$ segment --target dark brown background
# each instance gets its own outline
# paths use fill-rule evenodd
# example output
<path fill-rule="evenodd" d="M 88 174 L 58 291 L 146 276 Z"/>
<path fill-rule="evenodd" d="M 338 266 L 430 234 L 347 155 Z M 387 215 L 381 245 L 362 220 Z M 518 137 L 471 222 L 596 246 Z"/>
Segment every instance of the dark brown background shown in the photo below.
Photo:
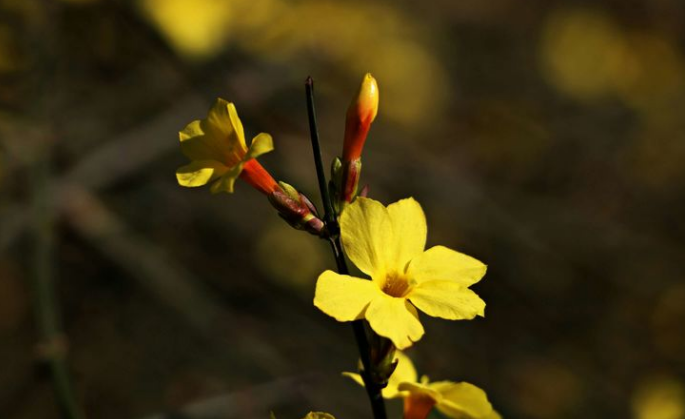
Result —
<path fill-rule="evenodd" d="M 371 185 L 371 196 L 388 203 L 412 195 L 422 203 L 429 222 L 429 245 L 445 244 L 487 262 L 489 274 L 475 288 L 488 304 L 485 320 L 449 322 L 422 316 L 427 335 L 410 351 L 420 370 L 434 379 L 468 380 L 486 389 L 494 405 L 508 418 L 606 418 L 673 419 L 685 417 L 685 222 L 685 93 L 685 4 L 679 0 L 529 1 L 411 1 L 215 0 L 65 1 L 1 0 L 0 13 L 0 418 L 57 418 L 48 375 L 37 364 L 32 279 L 53 278 L 69 347 L 68 360 L 90 419 L 142 419 L 193 404 L 196 418 L 266 418 L 272 409 L 282 418 L 299 418 L 311 409 L 330 411 L 340 419 L 370 416 L 364 392 L 339 374 L 356 366 L 351 330 L 318 312 L 311 303 L 316 274 L 334 265 L 326 244 L 284 225 L 260 194 L 240 182 L 233 196 L 180 188 L 173 171 L 186 162 L 178 147 L 177 131 L 193 119 L 202 118 L 217 95 L 235 102 L 250 138 L 261 131 L 272 133 L 277 150 L 260 160 L 277 178 L 290 182 L 318 202 L 307 128 L 303 83 L 309 73 L 317 82 L 317 103 L 326 162 L 340 153 L 345 109 L 363 74 L 371 70 L 380 84 L 381 108 L 365 150 L 363 180 Z"/>

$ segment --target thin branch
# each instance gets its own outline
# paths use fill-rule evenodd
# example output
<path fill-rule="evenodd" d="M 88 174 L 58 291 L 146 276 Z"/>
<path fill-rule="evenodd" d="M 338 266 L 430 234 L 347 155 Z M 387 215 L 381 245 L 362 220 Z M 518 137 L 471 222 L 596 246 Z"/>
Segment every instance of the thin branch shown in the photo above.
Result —
<path fill-rule="evenodd" d="M 345 275 L 349 273 L 337 230 L 339 230 L 328 189 L 322 161 L 316 116 L 314 106 L 314 85 L 312 77 L 308 77 L 305 83 L 306 88 L 307 104 L 311 139 L 319 186 L 324 207 L 324 220 L 327 229 L 330 233 L 329 238 L 339 273 Z M 352 326 L 363 367 L 362 376 L 371 405 L 374 419 L 386 419 L 385 404 L 381 392 L 381 388 L 369 378 L 369 374 L 371 370 L 370 359 L 370 349 L 364 325 L 363 320 L 352 321 Z"/>
<path fill-rule="evenodd" d="M 44 150 L 35 163 L 32 189 L 33 195 L 33 212 L 34 218 L 33 229 L 34 245 L 32 257 L 33 261 L 33 287 L 35 316 L 39 334 L 38 354 L 46 363 L 50 371 L 56 399 L 63 417 L 67 419 L 83 419 L 85 416 L 76 400 L 66 360 L 67 346 L 67 341 L 61 329 L 58 311 L 59 304 L 54 287 L 53 261 L 54 245 L 54 209 L 51 203 L 49 155 L 48 150 Z"/>

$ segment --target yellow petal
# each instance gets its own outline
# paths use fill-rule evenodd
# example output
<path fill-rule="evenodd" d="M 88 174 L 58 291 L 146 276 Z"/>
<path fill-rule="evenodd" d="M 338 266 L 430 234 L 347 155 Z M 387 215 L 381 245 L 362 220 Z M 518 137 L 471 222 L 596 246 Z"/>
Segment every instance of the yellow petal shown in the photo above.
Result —
<path fill-rule="evenodd" d="M 203 129 L 206 134 L 215 136 L 229 140 L 231 147 L 240 147 L 245 152 L 247 148 L 245 142 L 243 127 L 234 104 L 218 97 L 209 112 L 207 117 L 203 122 Z"/>
<path fill-rule="evenodd" d="M 399 391 L 396 385 L 392 386 L 390 382 L 389 382 L 388 386 L 381 390 L 383 398 L 390 399 L 399 397 L 403 397 L 403 393 Z M 352 380 L 363 387 L 366 387 L 360 374 L 348 372 L 343 372 L 342 375 L 352 379 Z M 392 376 L 390 380 L 392 382 Z"/>
<path fill-rule="evenodd" d="M 399 272 L 404 272 L 409 261 L 423 252 L 425 247 L 427 234 L 427 227 L 424 213 L 419 203 L 412 198 L 401 200 L 390 205 L 387 208 L 391 220 L 395 241 L 392 251 L 394 259 L 394 265 L 398 268 Z"/>
<path fill-rule="evenodd" d="M 363 272 L 370 276 L 383 276 L 390 259 L 390 251 L 393 245 L 394 238 L 392 229 L 392 225 L 388 211 L 380 202 L 367 198 L 360 197 L 347 207 L 340 217 L 341 235 L 345 251 L 352 262 Z"/>
<path fill-rule="evenodd" d="M 227 103 L 228 114 L 232 126 L 235 131 L 238 140 L 244 149 L 246 148 L 244 129 L 234 104 L 232 103 Z M 219 98 L 217 102 L 221 101 L 225 104 L 227 102 Z"/>
<path fill-rule="evenodd" d="M 397 366 L 390 378 L 386 387 L 382 391 L 382 396 L 387 399 L 402 397 L 407 393 L 400 391 L 398 387 L 403 383 L 410 382 L 408 383 L 416 382 L 417 374 L 412 362 L 402 351 L 397 351 L 396 354 Z M 363 380 L 360 374 L 348 372 L 343 372 L 342 375 L 352 379 L 359 385 L 364 386 Z"/>
<path fill-rule="evenodd" d="M 323 412 L 310 412 L 302 419 L 335 419 L 333 415 Z"/>
<path fill-rule="evenodd" d="M 254 137 L 250 146 L 244 158 L 245 161 L 259 156 L 267 153 L 274 150 L 273 139 L 269 134 L 261 133 Z"/>
<path fill-rule="evenodd" d="M 461 419 L 461 418 L 482 419 L 492 419 L 498 416 L 493 410 L 492 406 L 488 400 L 485 392 L 477 386 L 466 382 L 454 383 L 445 381 L 430 384 L 431 388 L 440 393 L 442 397 L 436 406 L 438 410 L 450 418 Z"/>
<path fill-rule="evenodd" d="M 202 160 L 198 161 L 194 161 L 187 165 L 181 167 L 176 171 L 176 175 L 179 185 L 187 187 L 195 187 L 202 186 L 222 175 L 228 170 L 224 165 L 212 160 Z"/>
<path fill-rule="evenodd" d="M 463 286 L 469 286 L 477 282 L 485 275 L 486 270 L 486 266 L 476 259 L 443 246 L 436 246 L 429 249 L 411 260 L 408 270 L 408 276 L 415 281 L 420 282 L 435 280 L 451 280 Z"/>
<path fill-rule="evenodd" d="M 244 138 L 243 129 L 234 106 L 223 99 L 217 99 L 205 119 L 191 122 L 179 134 L 182 151 L 192 160 L 216 160 L 229 167 L 233 166 L 242 160 L 247 150 Z"/>
<path fill-rule="evenodd" d="M 371 300 L 383 294 L 373 282 L 345 275 L 341 275 L 329 270 L 327 270 L 318 277 L 314 300 L 314 305 L 325 313 L 339 321 L 350 321 L 363 318 L 364 313 Z"/>
<path fill-rule="evenodd" d="M 440 280 L 438 281 L 428 281 L 420 283 L 414 287 L 407 297 L 414 305 L 422 311 L 431 316 L 452 320 L 472 319 L 477 315 L 484 316 L 485 303 L 478 295 L 471 290 L 462 286 L 455 282 L 451 281 Z"/>
<path fill-rule="evenodd" d="M 365 385 L 362 378 L 360 374 L 356 373 L 348 372 L 343 372 L 342 375 L 351 379 L 363 387 L 365 387 Z"/>
<path fill-rule="evenodd" d="M 404 392 L 409 392 L 413 396 L 426 397 L 438 402 L 442 399 L 442 395 L 438 391 L 434 389 L 431 386 L 413 382 L 414 383 L 407 382 L 400 384 L 399 389 Z"/>
<path fill-rule="evenodd" d="M 179 132 L 179 137 L 182 152 L 191 160 L 210 160 L 223 161 L 224 159 L 220 149 L 218 150 L 207 141 L 206 136 L 202 128 L 202 121 L 196 120 L 188 124 L 183 130 Z"/>
<path fill-rule="evenodd" d="M 233 193 L 235 180 L 237 179 L 242 171 L 243 166 L 242 162 L 232 168 L 224 174 L 215 182 L 211 185 L 210 189 L 211 193 L 216 194 L 222 192 Z"/>
<path fill-rule="evenodd" d="M 418 314 L 415 309 L 409 302 L 402 298 L 397 298 L 381 293 L 378 297 L 373 299 L 366 312 L 365 316 L 373 330 L 378 334 L 391 340 L 398 349 L 404 349 L 410 346 L 424 335 L 424 330 L 418 318 Z"/>
<path fill-rule="evenodd" d="M 397 366 L 390 378 L 387 386 L 383 391 L 383 396 L 386 398 L 392 398 L 401 395 L 399 388 L 400 385 L 407 382 L 412 383 L 417 381 L 417 372 L 410 358 L 401 351 L 397 351 L 395 355 L 398 362 Z"/>

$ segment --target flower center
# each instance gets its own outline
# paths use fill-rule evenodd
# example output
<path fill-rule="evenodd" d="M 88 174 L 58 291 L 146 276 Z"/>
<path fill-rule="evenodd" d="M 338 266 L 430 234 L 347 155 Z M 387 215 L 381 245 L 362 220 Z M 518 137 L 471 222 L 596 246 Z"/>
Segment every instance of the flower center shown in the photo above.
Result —
<path fill-rule="evenodd" d="M 409 283 L 407 279 L 404 275 L 394 272 L 389 272 L 386 276 L 382 291 L 388 295 L 398 298 L 403 297 L 408 293 L 410 287 Z"/>

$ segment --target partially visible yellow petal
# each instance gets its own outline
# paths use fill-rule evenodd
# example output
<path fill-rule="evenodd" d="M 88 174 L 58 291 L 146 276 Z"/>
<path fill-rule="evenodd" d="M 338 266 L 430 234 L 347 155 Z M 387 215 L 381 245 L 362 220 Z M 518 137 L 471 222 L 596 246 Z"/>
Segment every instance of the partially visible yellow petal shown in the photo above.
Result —
<path fill-rule="evenodd" d="M 379 335 L 390 339 L 398 349 L 404 349 L 410 346 L 424 335 L 424 330 L 418 318 L 418 314 L 415 309 L 409 302 L 402 298 L 395 298 L 382 293 L 379 297 L 372 300 L 366 312 L 365 316 L 373 330 Z"/>
<path fill-rule="evenodd" d="M 408 276 L 412 279 L 418 282 L 437 280 L 450 280 L 464 286 L 469 286 L 477 282 L 485 275 L 486 269 L 486 265 L 474 258 L 443 246 L 436 246 L 429 249 L 423 253 L 412 259 L 408 269 Z"/>
<path fill-rule="evenodd" d="M 382 396 L 387 399 L 402 397 L 407 393 L 405 392 L 401 392 L 398 388 L 401 383 L 406 382 L 412 382 L 416 380 L 416 372 L 410 359 L 400 351 L 396 352 L 397 367 L 389 379 L 387 386 L 382 389 Z M 342 375 L 350 378 L 360 385 L 365 386 L 362 378 L 360 374 L 348 372 L 343 372 Z"/>
<path fill-rule="evenodd" d="M 227 103 L 228 114 L 232 126 L 238 138 L 238 140 L 244 149 L 247 148 L 246 145 L 243 125 L 238 115 L 237 110 L 233 103 Z M 223 99 L 217 99 L 219 100 L 223 101 Z"/>
<path fill-rule="evenodd" d="M 176 177 L 179 185 L 187 187 L 195 187 L 202 186 L 222 175 L 228 170 L 225 166 L 213 160 L 200 160 L 198 161 L 194 161 L 187 165 L 180 167 L 176 172 Z"/>
<path fill-rule="evenodd" d="M 476 293 L 469 289 L 462 286 L 455 282 L 446 280 L 440 280 L 438 281 L 428 281 L 420 283 L 411 290 L 407 297 L 416 307 L 430 316 L 453 320 L 473 319 L 477 315 L 484 317 L 485 303 Z"/>
<path fill-rule="evenodd" d="M 404 272 L 409 261 L 423 252 L 425 247 L 427 234 L 427 228 L 425 215 L 419 203 L 411 197 L 407 199 L 403 199 L 388 206 L 387 208 L 392 224 L 395 240 L 392 250 L 395 268 L 399 272 Z"/>
<path fill-rule="evenodd" d="M 274 150 L 273 140 L 270 134 L 265 133 L 261 133 L 254 137 L 250 146 L 244 158 L 245 161 L 265 154 Z"/>
<path fill-rule="evenodd" d="M 342 375 L 351 379 L 363 387 L 365 387 L 365 385 L 362 378 L 360 374 L 356 373 L 348 372 L 343 372 Z"/>
<path fill-rule="evenodd" d="M 445 381 L 430 384 L 431 388 L 440 393 L 442 397 L 436 406 L 438 410 L 450 418 L 459 419 L 465 418 L 474 419 L 493 419 L 499 416 L 493 409 L 484 391 L 475 385 L 466 382 L 456 383 Z"/>
<path fill-rule="evenodd" d="M 325 313 L 339 321 L 350 321 L 360 319 L 364 317 L 364 312 L 371 301 L 379 296 L 384 295 L 376 285 L 371 281 L 357 278 L 346 275 L 341 275 L 329 270 L 327 270 L 318 277 L 314 300 L 314 305 Z"/>
<path fill-rule="evenodd" d="M 437 403 L 442 399 L 442 395 L 438 391 L 434 389 L 430 386 L 414 382 L 405 382 L 400 385 L 399 389 L 404 392 L 408 392 L 412 394 L 412 396 L 418 396 L 429 397 Z"/>
<path fill-rule="evenodd" d="M 233 193 L 235 180 L 237 179 L 242 171 L 243 167 L 243 163 L 241 163 L 231 168 L 228 172 L 227 172 L 221 176 L 218 180 L 211 185 L 210 189 L 211 193 L 216 194 L 222 192 Z"/>
<path fill-rule="evenodd" d="M 323 412 L 310 412 L 302 419 L 335 419 L 333 415 Z"/>
<path fill-rule="evenodd" d="M 415 382 L 417 377 L 417 373 L 411 360 L 401 351 L 396 351 L 396 358 L 398 362 L 397 366 L 390 378 L 386 387 L 382 391 L 382 396 L 387 399 L 402 397 L 407 393 L 400 391 L 398 387 L 403 383 L 408 382 Z M 363 380 L 360 374 L 348 372 L 343 372 L 343 376 L 349 377 L 360 385 L 364 386 Z"/>
<path fill-rule="evenodd" d="M 399 385 L 404 382 L 417 382 L 417 372 L 410 358 L 401 351 L 396 351 L 395 356 L 398 362 L 397 366 L 390 378 L 387 386 L 383 391 L 383 396 L 386 398 L 392 398 L 400 395 Z"/>
<path fill-rule="evenodd" d="M 380 202 L 367 198 L 359 197 L 345 209 L 340 218 L 341 236 L 345 251 L 349 258 L 361 271 L 370 276 L 383 276 L 391 256 L 390 252 L 394 245 L 394 239 L 390 217 L 387 210 Z"/>

